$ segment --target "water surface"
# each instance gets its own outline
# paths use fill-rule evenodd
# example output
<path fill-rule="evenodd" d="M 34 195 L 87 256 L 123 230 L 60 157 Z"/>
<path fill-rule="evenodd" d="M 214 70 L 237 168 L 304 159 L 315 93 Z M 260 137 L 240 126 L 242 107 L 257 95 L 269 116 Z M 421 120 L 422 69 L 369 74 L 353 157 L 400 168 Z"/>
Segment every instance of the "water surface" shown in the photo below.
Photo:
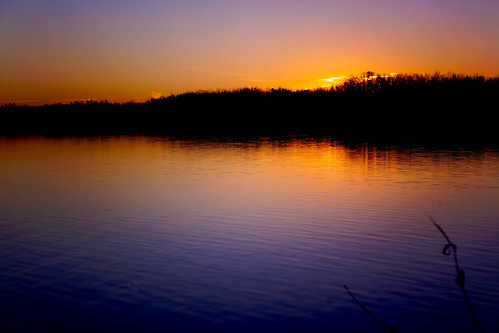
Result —
<path fill-rule="evenodd" d="M 399 326 L 399 332 L 451 331 L 460 332 L 477 331 L 455 279 L 454 259 L 441 253 L 446 241 L 427 217 L 433 216 L 457 245 L 460 265 L 466 274 L 466 290 L 483 331 L 499 331 L 499 220 L 499 153 L 490 149 L 426 149 L 414 147 L 347 146 L 325 140 L 258 140 L 246 142 L 199 141 L 149 137 L 31 138 L 0 139 L 0 328 L 7 331 L 168 332 L 380 332 L 383 328 L 356 304 L 344 290 L 345 283 L 363 304 L 390 326 Z"/>

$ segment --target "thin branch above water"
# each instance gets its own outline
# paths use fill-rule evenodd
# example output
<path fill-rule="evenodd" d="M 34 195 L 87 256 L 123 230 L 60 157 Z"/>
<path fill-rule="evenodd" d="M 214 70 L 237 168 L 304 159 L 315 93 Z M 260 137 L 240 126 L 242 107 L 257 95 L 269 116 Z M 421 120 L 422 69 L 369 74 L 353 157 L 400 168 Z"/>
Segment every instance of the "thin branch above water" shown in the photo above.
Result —
<path fill-rule="evenodd" d="M 428 217 L 442 234 L 447 241 L 447 244 L 443 246 L 442 253 L 445 255 L 450 255 L 450 252 L 453 252 L 456 272 L 457 275 L 455 280 L 458 285 L 459 286 L 464 297 L 468 308 L 472 317 L 477 328 L 478 332 L 482 332 L 481 328 L 475 314 L 473 310 L 466 291 L 464 286 L 465 282 L 465 277 L 464 272 L 459 266 L 457 256 L 457 246 L 453 243 L 452 243 L 450 239 L 445 232 L 437 223 L 432 217 Z"/>

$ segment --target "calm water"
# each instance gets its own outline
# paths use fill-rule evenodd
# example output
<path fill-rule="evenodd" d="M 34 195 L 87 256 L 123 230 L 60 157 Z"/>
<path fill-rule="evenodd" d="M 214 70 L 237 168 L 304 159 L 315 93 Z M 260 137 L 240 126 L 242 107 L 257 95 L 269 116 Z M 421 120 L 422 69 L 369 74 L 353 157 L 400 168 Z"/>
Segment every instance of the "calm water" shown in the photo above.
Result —
<path fill-rule="evenodd" d="M 354 302 L 344 289 L 345 283 L 362 303 L 388 325 L 399 327 L 399 332 L 476 332 L 476 328 L 455 279 L 454 259 L 441 253 L 446 241 L 427 217 L 433 215 L 458 247 L 459 263 L 466 274 L 466 290 L 484 332 L 499 332 L 499 153 L 491 150 L 429 150 L 414 148 L 385 149 L 369 145 L 350 147 L 325 141 L 260 141 L 241 143 L 178 140 L 142 137 L 115 137 L 107 138 L 32 138 L 0 139 L 0 331 L 165 332 L 381 332 L 383 328 Z"/>

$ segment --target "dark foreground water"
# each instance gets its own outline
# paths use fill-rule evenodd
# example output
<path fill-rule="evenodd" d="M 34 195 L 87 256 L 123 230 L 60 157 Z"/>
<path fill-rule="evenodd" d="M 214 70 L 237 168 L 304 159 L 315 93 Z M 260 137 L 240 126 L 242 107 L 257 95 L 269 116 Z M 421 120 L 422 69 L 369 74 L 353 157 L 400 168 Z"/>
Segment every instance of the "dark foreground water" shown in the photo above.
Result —
<path fill-rule="evenodd" d="M 187 141 L 144 137 L 115 137 L 107 138 L 32 138 L 0 139 L 0 331 L 31 332 L 380 332 L 384 329 L 354 302 L 344 288 L 345 284 L 365 306 L 387 324 L 404 332 L 473 332 L 477 331 L 455 278 L 454 258 L 441 254 L 446 241 L 427 216 L 433 216 L 458 248 L 459 264 L 466 274 L 466 289 L 477 318 L 485 332 L 499 332 L 499 153 L 491 150 L 456 150 L 409 148 L 390 149 L 365 145 L 348 147 L 326 141 L 305 140 L 236 142 Z"/>

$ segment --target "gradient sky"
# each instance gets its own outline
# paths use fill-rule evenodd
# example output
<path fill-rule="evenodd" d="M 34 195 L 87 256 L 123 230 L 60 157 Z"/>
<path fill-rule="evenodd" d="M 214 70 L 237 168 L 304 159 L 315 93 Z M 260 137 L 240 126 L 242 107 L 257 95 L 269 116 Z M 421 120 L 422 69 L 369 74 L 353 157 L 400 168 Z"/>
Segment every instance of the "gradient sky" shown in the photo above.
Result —
<path fill-rule="evenodd" d="M 436 71 L 499 76 L 499 2 L 484 0 L 405 0 L 351 1 L 295 0 L 179 0 L 175 1 L 141 0 L 0 0 L 0 103 L 38 104 L 90 99 L 116 101 L 142 101 L 154 96 L 191 91 L 247 87 L 305 89 L 331 84 L 325 79 L 359 74 L 368 70 L 386 73 L 432 73 Z"/>

